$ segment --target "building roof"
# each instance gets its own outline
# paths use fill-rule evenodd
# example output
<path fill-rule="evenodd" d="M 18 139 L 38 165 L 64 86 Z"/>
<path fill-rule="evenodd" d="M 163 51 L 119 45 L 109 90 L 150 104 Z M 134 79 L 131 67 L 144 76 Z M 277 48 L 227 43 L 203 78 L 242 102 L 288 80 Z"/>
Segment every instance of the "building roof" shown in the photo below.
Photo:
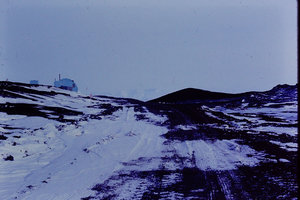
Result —
<path fill-rule="evenodd" d="M 78 88 L 74 81 L 75 80 L 67 79 L 69 78 L 64 78 L 62 79 L 61 79 L 57 81 L 54 82 L 54 87 L 58 87 L 59 88 L 68 90 L 72 91 L 76 91 L 77 93 L 78 89 Z"/>

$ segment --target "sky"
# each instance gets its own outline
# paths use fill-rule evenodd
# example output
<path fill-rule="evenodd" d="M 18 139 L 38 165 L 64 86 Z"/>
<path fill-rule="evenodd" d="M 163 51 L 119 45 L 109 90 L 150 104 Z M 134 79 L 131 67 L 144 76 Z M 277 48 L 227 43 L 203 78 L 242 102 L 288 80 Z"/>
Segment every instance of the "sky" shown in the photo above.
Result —
<path fill-rule="evenodd" d="M 117 0 L 113 1 L 109 0 L 0 0 L 0 80 L 5 80 L 29 83 L 33 79 L 39 80 L 40 84 L 53 85 L 54 80 L 60 73 L 62 77 L 74 79 L 81 93 L 129 97 L 147 100 L 188 87 L 221 92 L 236 93 L 250 91 L 263 91 L 268 90 L 278 84 L 297 84 L 297 5 L 296 0 L 220 0 L 216 1 L 208 0 Z"/>

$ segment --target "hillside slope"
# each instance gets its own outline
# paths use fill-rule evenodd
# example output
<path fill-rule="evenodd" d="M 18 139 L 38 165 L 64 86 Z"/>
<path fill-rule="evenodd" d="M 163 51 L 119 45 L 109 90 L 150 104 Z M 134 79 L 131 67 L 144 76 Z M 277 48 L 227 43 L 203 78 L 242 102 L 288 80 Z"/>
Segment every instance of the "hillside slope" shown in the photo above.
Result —
<path fill-rule="evenodd" d="M 147 102 L 158 103 L 195 103 L 199 102 L 203 103 L 211 101 L 229 101 L 246 99 L 250 99 L 260 101 L 260 102 L 264 100 L 267 101 L 277 102 L 284 99 L 294 99 L 298 97 L 295 95 L 295 91 L 297 91 L 297 85 L 289 85 L 285 84 L 283 85 L 278 85 L 268 91 L 262 92 L 247 92 L 234 94 L 217 92 L 213 92 L 205 90 L 198 89 L 192 88 L 188 88 L 177 91 L 163 96 L 149 101 Z"/>
<path fill-rule="evenodd" d="M 184 103 L 141 102 L 137 100 L 98 96 L 92 97 L 47 86 L 34 86 L 26 84 L 0 81 L 0 195 L 2 199 L 145 199 L 291 199 L 296 198 L 298 186 L 296 176 L 298 126 L 297 115 L 297 88 L 283 85 L 262 93 L 244 94 L 238 97 L 217 95 L 209 101 L 199 101 L 191 96 L 185 96 Z"/>

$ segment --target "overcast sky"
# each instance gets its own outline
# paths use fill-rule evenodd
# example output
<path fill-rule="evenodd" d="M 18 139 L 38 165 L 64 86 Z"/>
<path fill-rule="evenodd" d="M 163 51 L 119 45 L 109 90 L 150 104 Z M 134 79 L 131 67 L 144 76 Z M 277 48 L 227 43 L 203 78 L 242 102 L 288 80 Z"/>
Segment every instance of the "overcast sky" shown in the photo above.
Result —
<path fill-rule="evenodd" d="M 191 87 L 215 91 L 236 93 L 252 90 L 261 91 L 270 89 L 275 85 L 284 83 L 293 84 L 297 82 L 297 19 L 296 0 L 220 0 L 216 1 L 208 0 L 96 0 L 0 0 L 0 80 L 8 80 L 28 83 L 31 79 L 37 79 L 42 84 L 52 85 L 59 73 L 64 77 L 74 79 L 82 93 L 104 94 L 149 99 L 187 87 Z"/>

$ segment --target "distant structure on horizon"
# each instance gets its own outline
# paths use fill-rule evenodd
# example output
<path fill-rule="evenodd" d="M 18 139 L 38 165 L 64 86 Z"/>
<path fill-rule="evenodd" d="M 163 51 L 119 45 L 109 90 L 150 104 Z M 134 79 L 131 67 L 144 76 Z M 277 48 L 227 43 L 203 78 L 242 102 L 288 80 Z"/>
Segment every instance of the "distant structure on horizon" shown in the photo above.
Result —
<path fill-rule="evenodd" d="M 39 83 L 39 81 L 37 80 L 31 80 L 30 83 L 32 85 L 38 85 Z"/>
<path fill-rule="evenodd" d="M 67 90 L 72 91 L 78 92 L 78 88 L 74 81 L 75 80 L 73 80 L 66 78 L 61 79 L 60 77 L 60 73 L 59 75 L 59 79 L 57 82 L 55 79 L 54 83 L 54 87 L 55 87 Z"/>

